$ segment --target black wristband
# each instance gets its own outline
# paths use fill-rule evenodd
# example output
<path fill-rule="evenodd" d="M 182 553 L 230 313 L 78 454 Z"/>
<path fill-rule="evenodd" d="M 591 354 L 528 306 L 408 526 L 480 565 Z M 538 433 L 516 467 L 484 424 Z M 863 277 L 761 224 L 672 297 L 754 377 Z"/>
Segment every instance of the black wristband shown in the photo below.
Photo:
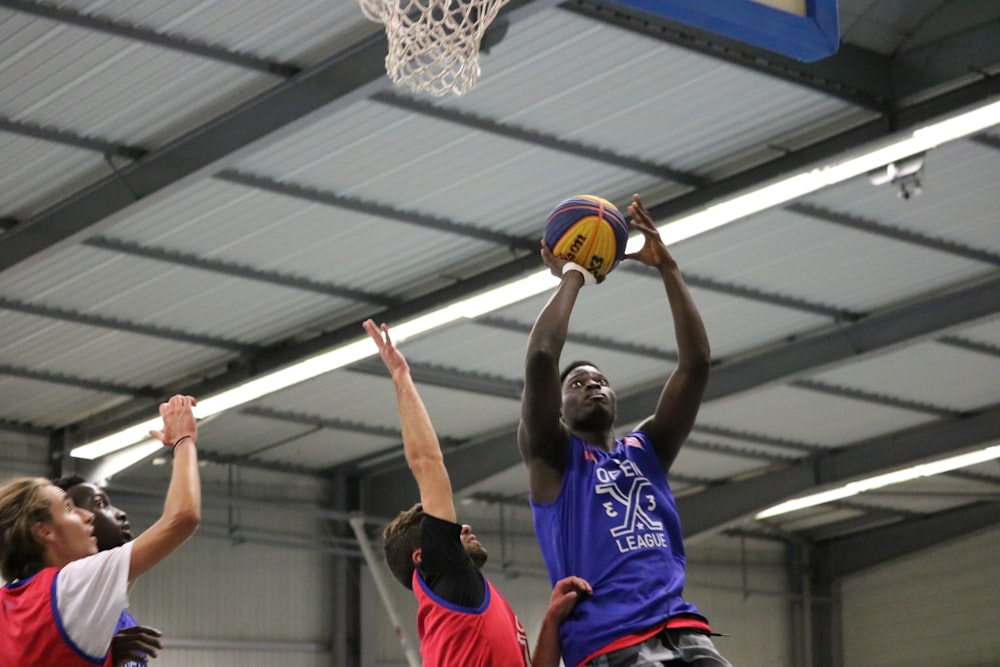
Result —
<path fill-rule="evenodd" d="M 186 439 L 191 439 L 191 435 L 184 435 L 179 438 L 172 444 L 172 448 L 176 448 L 176 446 Z"/>

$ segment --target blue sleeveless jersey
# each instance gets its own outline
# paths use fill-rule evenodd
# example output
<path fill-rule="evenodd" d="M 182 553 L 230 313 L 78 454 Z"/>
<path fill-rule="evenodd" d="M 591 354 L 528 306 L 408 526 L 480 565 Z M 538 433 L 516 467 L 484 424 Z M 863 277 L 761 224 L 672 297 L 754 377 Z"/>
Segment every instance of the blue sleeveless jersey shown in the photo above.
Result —
<path fill-rule="evenodd" d="M 617 639 L 643 631 L 680 614 L 702 617 L 694 606 L 682 599 L 685 561 L 681 528 L 676 506 L 663 469 L 645 434 L 638 430 L 618 441 L 613 452 L 607 452 L 571 435 L 567 467 L 560 495 L 552 504 L 532 503 L 535 531 L 552 584 L 573 574 L 589 581 L 595 594 L 581 600 L 560 628 L 560 637 L 566 666 L 578 667 L 586 658 Z"/>

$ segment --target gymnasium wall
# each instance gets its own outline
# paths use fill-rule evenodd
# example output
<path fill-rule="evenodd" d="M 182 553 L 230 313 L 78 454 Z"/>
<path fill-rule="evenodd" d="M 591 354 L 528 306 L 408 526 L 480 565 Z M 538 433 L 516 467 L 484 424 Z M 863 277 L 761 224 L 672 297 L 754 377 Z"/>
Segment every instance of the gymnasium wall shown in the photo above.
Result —
<path fill-rule="evenodd" d="M 844 580 L 841 587 L 843 630 L 844 664 L 851 667 L 900 667 L 914 665 L 925 667 L 995 667 L 1000 664 L 1000 526 L 988 531 L 898 560 Z"/>

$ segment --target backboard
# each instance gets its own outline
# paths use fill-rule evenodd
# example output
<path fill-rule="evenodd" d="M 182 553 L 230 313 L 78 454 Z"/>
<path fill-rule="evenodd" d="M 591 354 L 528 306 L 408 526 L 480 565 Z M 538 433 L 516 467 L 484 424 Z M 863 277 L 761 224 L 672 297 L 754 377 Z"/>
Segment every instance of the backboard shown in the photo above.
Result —
<path fill-rule="evenodd" d="M 716 33 L 803 61 L 812 62 L 835 53 L 839 45 L 839 27 L 837 0 L 613 0 L 618 4 Z"/>

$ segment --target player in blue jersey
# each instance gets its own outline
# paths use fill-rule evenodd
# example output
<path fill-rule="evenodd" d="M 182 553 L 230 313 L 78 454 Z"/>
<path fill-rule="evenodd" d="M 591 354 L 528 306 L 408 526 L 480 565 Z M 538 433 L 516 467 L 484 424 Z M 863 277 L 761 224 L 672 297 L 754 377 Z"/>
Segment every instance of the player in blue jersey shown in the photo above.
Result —
<path fill-rule="evenodd" d="M 581 595 L 590 594 L 588 583 L 574 576 L 563 577 L 554 587 L 533 658 L 530 654 L 527 635 L 512 608 L 480 571 L 488 554 L 467 525 L 458 525 L 451 484 L 437 436 L 410 373 L 408 362 L 390 339 L 388 327 L 367 319 L 362 325 L 375 343 L 394 383 L 399 411 L 405 457 L 418 485 L 421 502 L 398 515 L 384 530 L 384 547 L 387 565 L 400 583 L 413 591 L 418 602 L 417 625 L 424 667 L 557 667 L 560 657 L 557 628 Z"/>
<path fill-rule="evenodd" d="M 542 260 L 562 281 L 537 318 L 529 338 L 518 443 L 529 472 L 531 503 L 539 542 L 552 582 L 571 572 L 592 583 L 594 595 L 581 601 L 559 629 L 566 667 L 610 667 L 696 665 L 700 667 L 722 667 L 730 665 L 713 646 L 707 619 L 683 597 L 685 559 L 681 527 L 666 475 L 694 423 L 708 379 L 711 354 L 704 324 L 676 264 L 637 194 L 629 208 L 633 226 L 646 237 L 642 249 L 627 256 L 660 272 L 674 324 L 678 353 L 677 367 L 667 381 L 652 415 L 622 440 L 615 439 L 616 396 L 603 372 L 591 362 L 573 362 L 560 374 L 560 355 L 566 339 L 570 316 L 584 282 L 583 268 L 554 256 L 543 244 Z"/>
<path fill-rule="evenodd" d="M 64 490 L 77 507 L 94 513 L 93 527 L 99 553 L 118 547 L 132 540 L 131 526 L 126 513 L 112 504 L 110 497 L 104 489 L 78 475 L 70 475 L 55 482 L 56 486 Z M 140 625 L 128 610 L 122 610 L 111 645 L 113 667 L 143 667 L 147 665 L 147 658 L 155 658 L 162 646 L 160 630 Z"/>

